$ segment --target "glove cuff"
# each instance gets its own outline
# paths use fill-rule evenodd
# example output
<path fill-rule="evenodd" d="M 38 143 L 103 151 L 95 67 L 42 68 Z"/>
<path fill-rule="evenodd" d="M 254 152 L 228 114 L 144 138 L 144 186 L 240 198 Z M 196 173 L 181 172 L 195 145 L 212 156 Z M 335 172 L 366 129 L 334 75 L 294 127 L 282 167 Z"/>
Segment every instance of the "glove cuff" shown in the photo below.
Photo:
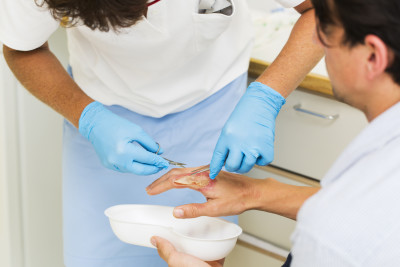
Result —
<path fill-rule="evenodd" d="M 79 130 L 80 134 L 89 140 L 89 137 L 94 125 L 95 125 L 95 116 L 102 112 L 107 111 L 105 107 L 100 103 L 95 101 L 86 106 L 82 113 L 81 114 L 79 121 Z"/>
<path fill-rule="evenodd" d="M 265 97 L 269 100 L 268 102 L 275 108 L 277 112 L 279 112 L 281 108 L 286 102 L 286 100 L 281 94 L 270 87 L 262 83 L 258 82 L 253 82 L 249 85 L 248 90 L 253 89 L 259 91 L 261 91 L 265 93 Z"/>

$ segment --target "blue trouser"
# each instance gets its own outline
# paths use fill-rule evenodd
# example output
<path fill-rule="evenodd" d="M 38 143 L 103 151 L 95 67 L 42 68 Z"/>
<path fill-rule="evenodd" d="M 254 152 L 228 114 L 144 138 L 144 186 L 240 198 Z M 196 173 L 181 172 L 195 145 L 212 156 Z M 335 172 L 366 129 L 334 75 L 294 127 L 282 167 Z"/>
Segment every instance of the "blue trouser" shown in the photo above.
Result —
<path fill-rule="evenodd" d="M 141 203 L 174 206 L 196 202 L 205 202 L 204 197 L 198 192 L 187 189 L 172 190 L 156 196 L 148 196 L 144 188 L 166 171 L 150 176 L 140 176 L 115 172 L 102 166 L 90 142 L 80 135 L 76 128 L 66 121 L 64 125 L 63 148 L 63 208 L 64 248 L 65 266 L 70 267 L 87 267 L 166 266 L 155 249 L 136 246 L 121 242 L 112 232 L 107 218 L 104 214 L 104 210 L 111 206 L 119 204 Z M 172 160 L 185 163 L 189 166 L 197 166 L 209 163 L 221 129 L 246 88 L 247 75 L 244 74 L 215 94 L 198 104 L 187 110 L 160 118 L 154 118 L 137 114 L 119 106 L 113 106 L 107 107 L 113 112 L 139 125 L 162 146 L 165 152 L 163 156 Z M 228 219 L 235 222 L 237 217 L 232 217 Z"/>

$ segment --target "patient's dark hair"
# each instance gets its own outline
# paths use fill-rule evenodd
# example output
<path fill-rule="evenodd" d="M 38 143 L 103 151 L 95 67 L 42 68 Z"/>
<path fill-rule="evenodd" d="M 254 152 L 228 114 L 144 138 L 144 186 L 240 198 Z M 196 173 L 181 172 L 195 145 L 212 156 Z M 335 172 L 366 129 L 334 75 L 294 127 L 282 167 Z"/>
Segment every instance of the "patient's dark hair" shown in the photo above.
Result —
<path fill-rule="evenodd" d="M 140 20 L 147 10 L 147 0 L 35 0 L 37 4 L 41 6 L 43 5 L 49 9 L 54 18 L 65 23 L 70 26 L 72 26 L 78 23 L 82 23 L 93 30 L 96 29 L 107 32 L 111 29 L 116 30 L 121 28 L 130 27 Z"/>
<path fill-rule="evenodd" d="M 364 44 L 365 37 L 370 34 L 375 35 L 381 39 L 393 52 L 395 56 L 394 60 L 391 65 L 386 70 L 397 84 L 400 84 L 400 0 L 312 0 L 318 22 L 318 26 L 321 31 L 328 35 L 330 34 L 326 30 L 328 26 L 333 25 L 344 27 L 344 36 L 343 43 L 352 47 L 360 44 Z"/>

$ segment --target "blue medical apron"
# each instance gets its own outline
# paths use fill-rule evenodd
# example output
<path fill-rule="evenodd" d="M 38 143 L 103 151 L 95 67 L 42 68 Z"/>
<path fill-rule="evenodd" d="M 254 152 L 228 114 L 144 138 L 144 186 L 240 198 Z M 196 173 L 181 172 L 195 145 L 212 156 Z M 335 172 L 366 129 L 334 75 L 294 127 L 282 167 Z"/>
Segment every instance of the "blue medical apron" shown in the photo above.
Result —
<path fill-rule="evenodd" d="M 108 219 L 104 214 L 104 210 L 111 206 L 121 204 L 150 204 L 176 206 L 188 203 L 205 202 L 205 198 L 198 192 L 187 189 L 175 189 L 156 196 L 147 195 L 145 188 L 156 179 L 160 177 L 165 171 L 149 176 L 139 176 L 132 174 L 119 173 L 103 167 L 90 142 L 80 135 L 76 128 L 65 120 L 63 134 L 63 212 L 64 262 L 67 267 L 127 267 L 137 266 L 146 267 L 167 265 L 158 255 L 155 249 L 131 245 L 122 242 L 114 235 L 110 227 Z M 111 111 L 142 127 L 164 150 L 163 156 L 172 160 L 185 163 L 189 166 L 199 166 L 209 163 L 221 130 L 227 119 L 245 90 L 247 82 L 247 75 L 243 74 L 224 88 L 200 103 L 184 111 L 159 118 L 155 118 L 141 115 L 119 106 L 108 106 Z M 237 222 L 237 217 L 230 217 L 229 220 Z"/>

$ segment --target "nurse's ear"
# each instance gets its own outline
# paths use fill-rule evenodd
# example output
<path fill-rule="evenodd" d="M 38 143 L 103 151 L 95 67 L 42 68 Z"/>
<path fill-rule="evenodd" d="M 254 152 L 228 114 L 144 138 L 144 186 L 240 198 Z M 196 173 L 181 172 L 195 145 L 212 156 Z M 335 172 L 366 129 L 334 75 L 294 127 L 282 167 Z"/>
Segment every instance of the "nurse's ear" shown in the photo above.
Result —
<path fill-rule="evenodd" d="M 394 55 L 390 49 L 380 38 L 375 35 L 366 35 L 364 43 L 367 49 L 368 56 L 366 64 L 366 76 L 369 81 L 375 80 L 376 78 L 385 73 L 385 71 L 392 63 L 394 59 Z"/>

